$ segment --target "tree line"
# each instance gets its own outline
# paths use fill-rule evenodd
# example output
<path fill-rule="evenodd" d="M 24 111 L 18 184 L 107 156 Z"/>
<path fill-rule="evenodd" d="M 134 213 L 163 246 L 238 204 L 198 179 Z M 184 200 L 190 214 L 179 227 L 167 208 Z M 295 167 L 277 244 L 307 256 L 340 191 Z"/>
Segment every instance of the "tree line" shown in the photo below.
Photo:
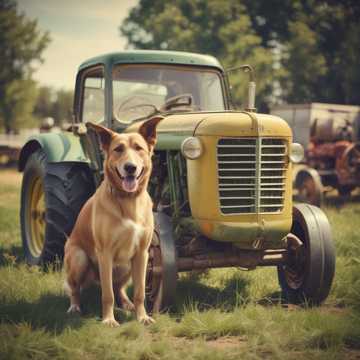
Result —
<path fill-rule="evenodd" d="M 48 87 L 40 87 L 32 78 L 35 68 L 43 62 L 42 54 L 50 42 L 50 36 L 48 32 L 41 31 L 36 20 L 31 20 L 18 10 L 15 0 L 0 0 L 0 127 L 0 131 L 7 133 L 15 132 L 24 127 L 39 127 L 43 118 L 52 117 L 58 126 L 62 121 L 71 119 L 73 91 L 55 90 Z"/>
<path fill-rule="evenodd" d="M 360 104 L 360 42 L 360 1 L 356 0 L 175 0 L 139 0 L 138 5 L 133 8 L 120 26 L 120 33 L 128 38 L 128 47 L 144 49 L 161 49 L 190 51 L 211 54 L 217 57 L 226 68 L 246 63 L 255 67 L 257 86 L 257 106 L 260 111 L 267 111 L 275 104 L 285 102 L 291 103 L 322 102 L 346 104 Z M 71 118 L 72 92 L 63 90 L 56 91 L 47 87 L 39 87 L 33 79 L 35 67 L 41 65 L 43 52 L 51 41 L 49 33 L 41 31 L 36 20 L 31 20 L 18 10 L 15 0 L 0 0 L 0 131 L 11 132 L 25 126 L 37 126 L 44 117 L 53 117 L 57 124 Z M 242 106 L 246 100 L 247 77 L 239 72 L 230 74 L 233 98 L 236 106 Z"/>
<path fill-rule="evenodd" d="M 248 63 L 255 66 L 258 92 L 257 105 L 261 110 L 266 111 L 273 105 L 284 102 L 291 103 L 322 102 L 348 104 L 360 104 L 360 48 L 358 40 L 360 36 L 360 2 L 356 0 L 187 0 L 140 0 L 120 26 L 120 33 L 128 38 L 128 47 L 146 49 L 161 49 L 191 51 L 210 54 L 219 58 L 225 68 L 239 64 Z M 237 104 L 242 105 L 246 98 L 246 78 L 241 73 L 231 74 L 232 92 Z"/>

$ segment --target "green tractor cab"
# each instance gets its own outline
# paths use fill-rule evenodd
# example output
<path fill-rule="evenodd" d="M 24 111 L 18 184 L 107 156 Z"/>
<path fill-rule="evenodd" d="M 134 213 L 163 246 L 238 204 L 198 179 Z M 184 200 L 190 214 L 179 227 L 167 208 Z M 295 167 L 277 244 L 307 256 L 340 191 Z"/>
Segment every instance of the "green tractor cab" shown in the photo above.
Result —
<path fill-rule="evenodd" d="M 67 130 L 57 134 L 40 134 L 29 139 L 20 153 L 19 169 L 24 172 L 21 201 L 21 224 L 23 245 L 26 258 L 30 264 L 47 264 L 62 259 L 65 240 L 71 232 L 81 207 L 94 192 L 103 179 L 103 156 L 96 134 L 85 126 L 86 122 L 99 123 L 118 132 L 136 132 L 142 122 L 158 114 L 164 117 L 157 129 L 158 140 L 153 158 L 154 168 L 149 187 L 154 203 L 154 215 L 157 223 L 149 253 L 147 276 L 147 304 L 152 311 L 160 311 L 170 306 L 176 295 L 176 281 L 178 272 L 220 267 L 237 267 L 250 270 L 260 266 L 276 266 L 284 296 L 288 301 L 318 305 L 325 300 L 330 290 L 335 268 L 335 258 L 330 226 L 324 213 L 314 206 L 292 203 L 292 163 L 301 160 L 301 146 L 292 143 L 292 133 L 286 122 L 279 117 L 255 112 L 255 82 L 250 78 L 248 107 L 240 111 L 232 109 L 227 73 L 214 57 L 192 53 L 159 51 L 130 51 L 101 56 L 88 60 L 81 65 L 77 76 L 74 104 L 74 120 Z M 242 66 L 241 69 L 253 73 L 251 66 Z"/>

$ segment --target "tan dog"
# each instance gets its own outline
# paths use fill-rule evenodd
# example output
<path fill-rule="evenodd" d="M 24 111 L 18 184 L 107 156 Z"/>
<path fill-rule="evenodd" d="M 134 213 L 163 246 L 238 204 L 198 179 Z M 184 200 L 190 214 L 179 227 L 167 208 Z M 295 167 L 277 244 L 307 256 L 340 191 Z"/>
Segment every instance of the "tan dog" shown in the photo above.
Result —
<path fill-rule="evenodd" d="M 80 290 L 85 287 L 94 280 L 100 279 L 102 294 L 102 309 L 103 323 L 113 326 L 119 325 L 114 316 L 114 292 L 119 297 L 123 307 L 129 310 L 135 310 L 136 316 L 139 322 L 147 324 L 155 321 L 147 314 L 144 306 L 146 269 L 148 260 L 148 250 L 152 237 L 154 228 L 151 199 L 147 191 L 147 187 L 152 168 L 151 158 L 156 140 L 156 126 L 162 117 L 154 117 L 140 126 L 139 133 L 119 134 L 101 126 L 88 123 L 88 127 L 94 129 L 99 136 L 102 147 L 105 153 L 104 170 L 104 180 L 95 193 L 85 204 L 80 212 L 73 230 L 65 245 L 65 263 L 66 277 L 71 304 L 68 312 L 80 312 Z M 126 295 L 126 286 L 131 276 L 133 281 L 134 289 L 134 305 Z"/>

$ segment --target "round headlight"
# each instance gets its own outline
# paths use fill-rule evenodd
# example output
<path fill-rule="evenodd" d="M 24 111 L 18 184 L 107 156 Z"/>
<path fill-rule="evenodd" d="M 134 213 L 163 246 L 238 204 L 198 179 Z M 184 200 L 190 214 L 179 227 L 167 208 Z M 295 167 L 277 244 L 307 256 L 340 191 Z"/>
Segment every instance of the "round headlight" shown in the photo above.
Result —
<path fill-rule="evenodd" d="M 290 156 L 289 154 L 290 160 L 294 163 L 298 163 L 302 161 L 304 157 L 304 149 L 302 145 L 298 143 L 292 143 L 290 147 Z"/>
<path fill-rule="evenodd" d="M 202 145 L 200 139 L 196 137 L 187 137 L 182 143 L 181 147 L 181 151 L 184 157 L 191 160 L 196 159 L 200 157 L 202 153 Z"/>

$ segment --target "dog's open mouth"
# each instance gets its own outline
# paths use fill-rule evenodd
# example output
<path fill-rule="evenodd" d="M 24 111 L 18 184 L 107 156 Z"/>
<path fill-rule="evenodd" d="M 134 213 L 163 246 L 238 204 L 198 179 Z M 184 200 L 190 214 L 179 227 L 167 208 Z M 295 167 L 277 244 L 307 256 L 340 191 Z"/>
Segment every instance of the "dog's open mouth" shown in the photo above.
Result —
<path fill-rule="evenodd" d="M 144 170 L 144 168 L 143 168 L 138 176 L 132 175 L 122 176 L 117 168 L 116 167 L 116 171 L 121 181 L 121 183 L 123 190 L 130 193 L 133 192 L 137 191 L 140 178 L 142 177 Z"/>

